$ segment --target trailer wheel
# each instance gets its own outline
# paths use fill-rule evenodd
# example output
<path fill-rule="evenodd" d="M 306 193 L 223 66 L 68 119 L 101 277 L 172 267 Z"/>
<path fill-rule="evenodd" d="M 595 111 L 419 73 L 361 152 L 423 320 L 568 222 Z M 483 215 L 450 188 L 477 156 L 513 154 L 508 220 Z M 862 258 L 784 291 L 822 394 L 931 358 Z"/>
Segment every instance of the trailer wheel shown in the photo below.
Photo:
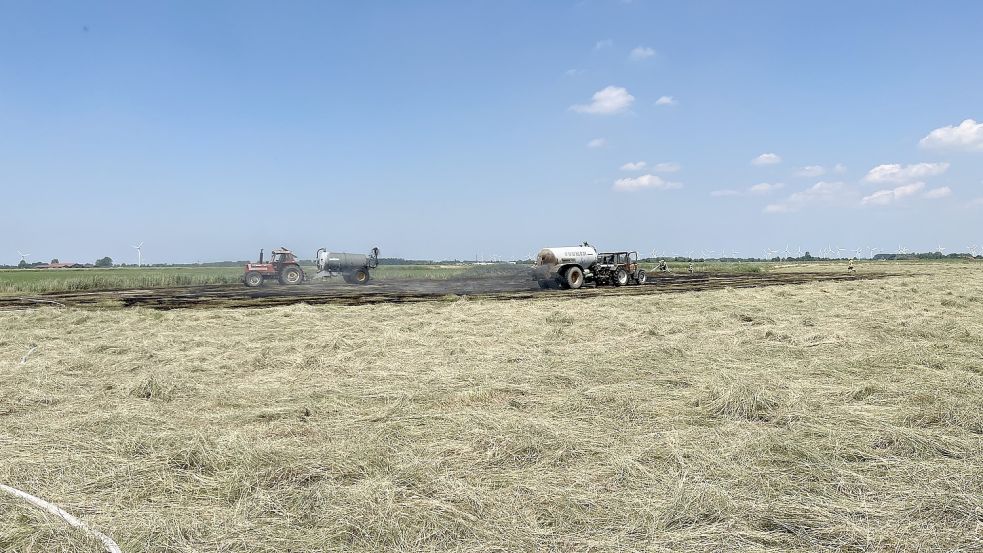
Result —
<path fill-rule="evenodd" d="M 581 288 L 584 282 L 584 274 L 581 268 L 576 266 L 571 266 L 564 273 L 562 283 L 566 285 L 567 288 L 572 289 L 577 289 Z"/>
<path fill-rule="evenodd" d="M 280 283 L 286 285 L 295 285 L 301 283 L 303 280 L 303 273 L 297 266 L 288 266 L 281 271 L 280 276 Z"/>
<path fill-rule="evenodd" d="M 645 271 L 641 269 L 639 269 L 636 274 L 635 279 L 638 284 L 641 285 L 645 284 L 647 280 L 647 275 Z"/>
<path fill-rule="evenodd" d="M 245 274 L 244 279 L 244 283 L 249 287 L 258 287 L 262 284 L 263 280 L 263 276 L 259 273 L 255 271 L 250 271 Z"/>
<path fill-rule="evenodd" d="M 622 268 L 618 268 L 614 275 L 613 284 L 616 286 L 623 286 L 629 283 L 629 277 L 627 272 Z"/>
<path fill-rule="evenodd" d="M 358 284 L 366 284 L 370 279 L 370 275 L 367 269 L 359 269 L 353 273 L 352 277 L 353 283 Z"/>
<path fill-rule="evenodd" d="M 551 288 L 551 285 L 550 281 L 546 280 L 538 280 L 538 285 L 540 289 L 547 289 Z"/>

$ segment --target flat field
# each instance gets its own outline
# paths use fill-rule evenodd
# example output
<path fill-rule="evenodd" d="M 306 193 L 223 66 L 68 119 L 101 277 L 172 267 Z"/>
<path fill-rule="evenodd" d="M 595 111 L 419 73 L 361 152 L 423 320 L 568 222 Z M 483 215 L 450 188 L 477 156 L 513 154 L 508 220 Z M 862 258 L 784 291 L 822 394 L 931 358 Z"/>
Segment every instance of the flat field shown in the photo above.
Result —
<path fill-rule="evenodd" d="M 405 304 L 290 306 L 256 309 L 117 309 L 43 308 L 0 312 L 0 481 L 58 504 L 108 534 L 128 552 L 360 551 L 945 550 L 980 551 L 983 544 L 983 263 L 893 263 L 890 278 L 664 294 L 604 295 L 551 294 L 522 300 L 452 300 Z M 98 552 L 98 546 L 23 503 L 3 495 L 0 499 L 0 550 Z"/>
<path fill-rule="evenodd" d="M 138 289 L 237 284 L 241 282 L 243 269 L 238 267 L 114 267 L 109 268 L 61 269 L 0 269 L 0 296 L 31 295 L 55 292 Z M 502 272 L 509 272 L 523 265 L 499 264 L 482 265 L 383 265 L 372 271 L 373 278 L 381 281 L 411 279 L 444 280 L 455 278 L 480 277 Z M 758 273 L 769 265 L 764 263 L 726 263 L 708 262 L 694 264 L 700 272 L 739 272 Z M 687 263 L 672 263 L 673 270 L 681 273 L 686 271 Z M 317 271 L 313 266 L 303 266 L 309 277 Z M 653 269 L 652 264 L 642 264 L 649 270 Z"/>
<path fill-rule="evenodd" d="M 77 291 L 138 289 L 229 284 L 240 283 L 244 270 L 239 267 L 114 267 L 109 268 L 59 269 L 0 269 L 0 295 L 34 294 Z M 446 279 L 461 274 L 490 272 L 496 268 L 492 265 L 477 266 L 457 265 L 384 265 L 372 271 L 374 278 L 383 279 L 423 278 L 428 279 Z M 309 276 L 317 272 L 313 266 L 303 266 Z"/>

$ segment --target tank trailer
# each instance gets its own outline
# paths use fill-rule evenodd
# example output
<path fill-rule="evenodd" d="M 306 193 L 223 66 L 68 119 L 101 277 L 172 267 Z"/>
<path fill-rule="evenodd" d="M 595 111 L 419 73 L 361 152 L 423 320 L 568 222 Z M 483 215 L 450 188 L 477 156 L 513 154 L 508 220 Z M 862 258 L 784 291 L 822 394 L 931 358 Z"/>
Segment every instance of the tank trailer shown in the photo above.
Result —
<path fill-rule="evenodd" d="M 594 247 L 584 242 L 582 246 L 566 247 L 550 247 L 542 249 L 537 256 L 533 272 L 534 278 L 541 288 L 550 288 L 579 289 L 585 284 L 623 286 L 633 284 L 644 284 L 647 278 L 646 272 L 638 266 L 638 255 L 636 251 L 598 252 Z"/>
<path fill-rule="evenodd" d="M 318 271 L 315 275 L 316 279 L 341 275 L 345 282 L 352 284 L 365 284 L 371 279 L 370 270 L 378 267 L 379 248 L 374 247 L 369 255 L 334 252 L 330 252 L 323 248 L 318 249 L 315 255 L 315 264 Z"/>
<path fill-rule="evenodd" d="M 313 279 L 341 276 L 349 284 L 365 284 L 371 280 L 370 270 L 378 267 L 379 248 L 372 248 L 370 255 L 335 252 L 328 252 L 326 248 L 321 248 L 316 251 L 314 261 L 318 272 L 313 275 Z M 250 287 L 257 287 L 268 281 L 273 280 L 285 285 L 294 285 L 311 280 L 301 267 L 295 254 L 286 248 L 273 249 L 270 261 L 264 261 L 263 250 L 260 250 L 259 261 L 255 263 L 248 263 L 244 269 L 243 282 Z"/>

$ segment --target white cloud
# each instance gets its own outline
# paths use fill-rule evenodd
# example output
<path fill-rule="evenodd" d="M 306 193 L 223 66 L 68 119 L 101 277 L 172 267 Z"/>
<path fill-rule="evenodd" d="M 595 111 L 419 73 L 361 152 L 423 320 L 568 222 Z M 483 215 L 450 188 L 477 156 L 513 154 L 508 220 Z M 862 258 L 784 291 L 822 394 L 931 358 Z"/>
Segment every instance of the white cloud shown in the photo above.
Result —
<path fill-rule="evenodd" d="M 982 207 L 983 207 L 983 197 L 978 197 L 974 199 L 967 203 L 967 207 L 973 208 Z"/>
<path fill-rule="evenodd" d="M 780 163 L 782 159 L 779 155 L 772 153 L 764 153 L 755 158 L 750 163 L 757 166 L 772 165 Z"/>
<path fill-rule="evenodd" d="M 587 147 L 593 149 L 602 148 L 606 146 L 607 142 L 605 138 L 594 138 L 587 143 Z"/>
<path fill-rule="evenodd" d="M 581 113 L 596 114 L 614 114 L 624 112 L 631 106 L 635 99 L 624 87 L 609 86 L 593 94 L 591 103 L 571 106 L 571 110 Z"/>
<path fill-rule="evenodd" d="M 922 179 L 944 173 L 949 167 L 949 163 L 941 162 L 943 163 L 921 163 L 904 166 L 897 164 L 884 164 L 876 166 L 870 170 L 863 180 L 867 182 L 876 183 L 902 183 L 914 180 Z"/>
<path fill-rule="evenodd" d="M 719 197 L 739 196 L 750 195 L 765 195 L 781 189 L 785 186 L 783 183 L 759 183 L 742 190 L 732 189 L 725 189 L 712 191 L 710 196 Z"/>
<path fill-rule="evenodd" d="M 656 53 L 655 50 L 649 47 L 639 46 L 631 50 L 629 54 L 629 58 L 633 61 L 639 61 L 655 56 Z"/>
<path fill-rule="evenodd" d="M 832 182 L 820 181 L 806 190 L 792 194 L 782 202 L 768 204 L 764 209 L 764 213 L 783 213 L 794 212 L 815 204 L 828 204 L 837 202 L 847 195 L 848 191 L 842 182 Z"/>
<path fill-rule="evenodd" d="M 924 198 L 929 199 L 938 199 L 945 198 L 951 196 L 952 192 L 951 188 L 947 186 L 943 186 L 926 191 L 923 195 Z"/>
<path fill-rule="evenodd" d="M 833 172 L 839 174 L 845 173 L 847 171 L 847 167 L 843 164 L 841 163 L 837 163 L 833 168 Z"/>
<path fill-rule="evenodd" d="M 821 176 L 825 174 L 826 170 L 823 166 L 817 165 L 812 165 L 808 166 L 805 166 L 799 169 L 796 173 L 797 176 L 808 177 L 812 178 Z"/>
<path fill-rule="evenodd" d="M 978 151 L 983 151 L 983 123 L 978 123 L 972 119 L 966 119 L 957 126 L 949 126 L 938 128 L 932 131 L 919 142 L 920 146 L 924 148 Z"/>
<path fill-rule="evenodd" d="M 632 178 L 624 178 L 616 180 L 613 187 L 614 190 L 625 191 L 632 191 L 644 189 L 651 189 L 664 190 L 681 188 L 683 184 L 675 182 L 669 182 L 656 175 L 648 174 Z"/>
<path fill-rule="evenodd" d="M 749 187 L 748 192 L 751 194 L 767 194 L 775 191 L 780 189 L 784 187 L 784 183 L 760 183 Z"/>
<path fill-rule="evenodd" d="M 614 43 L 613 39 L 605 39 L 596 42 L 594 48 L 595 51 L 603 49 L 612 47 Z"/>
<path fill-rule="evenodd" d="M 664 162 L 656 164 L 652 169 L 657 172 L 668 173 L 676 172 L 681 170 L 681 164 L 674 162 Z"/>
<path fill-rule="evenodd" d="M 660 96 L 655 103 L 656 106 L 675 106 L 678 102 L 671 96 Z"/>
<path fill-rule="evenodd" d="M 901 200 L 915 194 L 924 188 L 924 182 L 918 182 L 900 186 L 890 189 L 879 190 L 861 199 L 861 205 L 887 205 Z"/>
<path fill-rule="evenodd" d="M 579 75 L 583 73 L 583 70 L 577 69 L 569 69 L 565 71 L 565 75 L 571 77 Z"/>
<path fill-rule="evenodd" d="M 647 164 L 645 161 L 641 161 L 637 162 L 632 162 L 626 163 L 619 168 L 623 171 L 637 171 L 641 170 L 645 168 Z"/>

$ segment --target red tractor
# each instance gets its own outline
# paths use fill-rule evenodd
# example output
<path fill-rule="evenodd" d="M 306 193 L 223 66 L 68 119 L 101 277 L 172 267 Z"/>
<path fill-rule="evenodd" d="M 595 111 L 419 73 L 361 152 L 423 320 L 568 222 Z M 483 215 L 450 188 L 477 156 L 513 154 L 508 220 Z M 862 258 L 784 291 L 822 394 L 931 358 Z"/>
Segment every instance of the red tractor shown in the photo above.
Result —
<path fill-rule="evenodd" d="M 264 280 L 276 279 L 283 285 L 296 285 L 304 281 L 306 277 L 295 255 L 287 248 L 273 249 L 270 262 L 264 262 L 263 253 L 261 249 L 258 263 L 246 263 L 243 280 L 248 287 L 257 287 L 263 284 Z"/>

